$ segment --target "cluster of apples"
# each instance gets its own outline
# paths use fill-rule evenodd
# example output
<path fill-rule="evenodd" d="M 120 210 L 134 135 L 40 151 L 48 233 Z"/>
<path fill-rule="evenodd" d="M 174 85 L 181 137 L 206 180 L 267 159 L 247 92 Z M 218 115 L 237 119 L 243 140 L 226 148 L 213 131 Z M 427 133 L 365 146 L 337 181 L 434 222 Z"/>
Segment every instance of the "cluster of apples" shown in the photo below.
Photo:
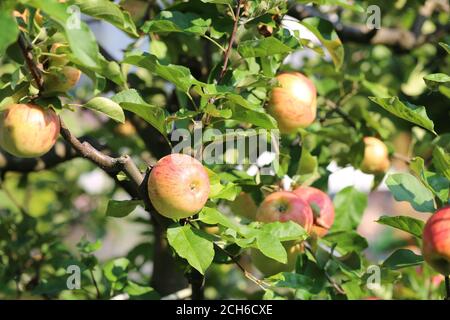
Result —
<path fill-rule="evenodd" d="M 4 150 L 17 157 L 26 158 L 32 158 L 39 157 L 47 153 L 53 146 L 56 142 L 60 131 L 60 122 L 59 118 L 53 109 L 49 107 L 45 107 L 29 102 L 31 103 L 17 103 L 11 104 L 4 110 L 0 113 L 0 147 Z M 66 54 L 61 51 L 66 45 L 57 43 L 52 45 L 49 53 L 54 54 L 49 61 L 49 69 L 44 72 L 44 93 L 48 95 L 66 92 L 78 83 L 82 71 L 67 65 L 69 61 Z"/>
<path fill-rule="evenodd" d="M 278 191 L 270 194 L 263 200 L 256 212 L 255 219 L 262 222 L 274 222 L 278 221 L 282 222 L 291 221 L 295 222 L 302 226 L 308 234 L 314 237 L 322 237 L 326 234 L 333 224 L 335 216 L 334 206 L 330 197 L 325 193 L 319 189 L 312 187 L 298 187 L 291 192 L 287 191 Z M 264 256 L 257 250 L 252 250 L 252 260 L 255 266 L 263 273 L 268 276 L 284 271 L 291 271 L 294 267 L 297 254 L 303 251 L 303 244 L 292 241 L 284 244 L 288 254 L 288 264 L 282 264 L 272 260 Z"/>

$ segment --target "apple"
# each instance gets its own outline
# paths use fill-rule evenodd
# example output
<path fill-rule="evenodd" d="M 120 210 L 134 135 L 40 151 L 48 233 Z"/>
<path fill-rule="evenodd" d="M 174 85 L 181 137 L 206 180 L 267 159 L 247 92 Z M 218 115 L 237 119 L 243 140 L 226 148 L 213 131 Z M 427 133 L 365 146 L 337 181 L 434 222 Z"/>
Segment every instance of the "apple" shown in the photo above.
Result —
<path fill-rule="evenodd" d="M 440 209 L 428 219 L 423 232 L 423 245 L 422 250 L 425 261 L 435 270 L 443 275 L 450 275 L 450 206 L 445 207 Z"/>
<path fill-rule="evenodd" d="M 208 198 L 210 190 L 210 185 L 208 173 L 200 162 L 190 156 L 182 154 L 170 154 L 160 159 L 152 169 L 148 181 L 148 192 L 151 202 L 157 211 L 163 216 L 174 219 L 182 219 L 193 215 L 199 212 L 204 206 Z"/>
<path fill-rule="evenodd" d="M 241 192 L 230 205 L 230 209 L 231 209 L 233 213 L 239 216 L 244 217 L 250 220 L 255 220 L 256 214 L 258 208 L 250 194 L 243 192 Z"/>
<path fill-rule="evenodd" d="M 311 208 L 308 203 L 300 198 L 295 193 L 284 191 L 277 191 L 267 196 L 260 205 L 256 214 L 256 220 L 263 222 L 274 222 L 278 221 L 285 222 L 290 220 L 299 224 L 308 232 L 310 232 L 313 224 L 313 214 Z"/>
<path fill-rule="evenodd" d="M 335 215 L 333 203 L 330 197 L 325 193 L 319 189 L 312 187 L 297 187 L 293 192 L 299 197 L 310 205 L 313 213 L 313 222 L 312 233 L 319 237 L 323 237 L 328 231 L 331 227 L 334 221 Z"/>
<path fill-rule="evenodd" d="M 250 254 L 253 265 L 265 276 L 268 277 L 276 274 L 282 272 L 290 272 L 294 270 L 296 261 L 297 255 L 304 252 L 304 247 L 302 243 L 296 243 L 290 241 L 282 243 L 285 248 L 287 253 L 287 263 L 285 264 L 281 263 L 266 256 L 257 249 L 252 249 Z"/>
<path fill-rule="evenodd" d="M 63 66 L 61 70 L 58 74 L 52 73 L 45 75 L 44 80 L 44 88 L 47 93 L 63 93 L 69 90 L 77 84 L 79 80 L 81 75 L 81 71 L 76 68 L 69 66 Z"/>
<path fill-rule="evenodd" d="M 390 165 L 390 162 L 388 156 L 388 150 L 385 144 L 380 140 L 374 137 L 364 137 L 365 148 L 364 152 L 364 156 L 363 160 L 361 164 L 361 171 L 370 174 L 383 173 L 387 171 Z"/>
<path fill-rule="evenodd" d="M 0 114 L 0 145 L 2 149 L 15 156 L 25 158 L 30 158 L 42 156 L 52 148 L 56 141 L 60 131 L 60 122 L 58 117 L 52 109 L 45 109 L 39 106 L 32 104 L 11 104 Z"/>
<path fill-rule="evenodd" d="M 281 133 L 291 133 L 299 128 L 303 128 L 308 126 L 316 119 L 317 97 L 316 89 L 312 81 L 302 74 L 297 72 L 287 72 L 279 74 L 276 78 L 279 84 L 279 86 L 272 89 L 268 106 L 267 111 L 277 120 L 279 129 Z"/>

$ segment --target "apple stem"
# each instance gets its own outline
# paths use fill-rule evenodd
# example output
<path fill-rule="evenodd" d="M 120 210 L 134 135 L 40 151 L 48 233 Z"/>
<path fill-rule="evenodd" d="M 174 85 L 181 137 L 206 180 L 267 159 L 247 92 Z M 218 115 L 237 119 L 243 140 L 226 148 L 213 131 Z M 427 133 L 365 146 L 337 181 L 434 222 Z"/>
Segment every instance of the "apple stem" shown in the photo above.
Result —
<path fill-rule="evenodd" d="M 450 276 L 448 275 L 446 276 L 445 277 L 445 281 L 446 295 L 445 300 L 450 300 Z"/>

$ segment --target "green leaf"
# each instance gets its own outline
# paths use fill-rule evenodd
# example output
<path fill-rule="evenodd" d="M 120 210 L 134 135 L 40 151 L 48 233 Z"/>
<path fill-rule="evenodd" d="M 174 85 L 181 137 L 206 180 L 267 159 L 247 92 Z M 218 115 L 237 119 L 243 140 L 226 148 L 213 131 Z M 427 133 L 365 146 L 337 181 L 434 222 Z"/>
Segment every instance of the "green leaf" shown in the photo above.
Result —
<path fill-rule="evenodd" d="M 393 216 L 395 217 L 387 216 L 381 216 L 377 222 L 378 223 L 393 227 L 394 228 L 407 232 L 420 239 L 422 238 L 422 234 L 424 225 L 424 222 L 420 220 L 407 216 Z"/>
<path fill-rule="evenodd" d="M 264 111 L 253 110 L 239 105 L 231 105 L 230 108 L 233 114 L 232 119 L 243 122 L 250 123 L 265 129 L 277 129 L 277 124 L 276 120 Z"/>
<path fill-rule="evenodd" d="M 122 280 L 126 279 L 128 275 L 128 267 L 130 262 L 128 259 L 124 258 L 120 258 L 110 261 L 104 265 L 103 270 L 105 276 L 109 281 L 113 283 Z"/>
<path fill-rule="evenodd" d="M 402 102 L 399 98 L 394 96 L 395 97 L 381 98 L 373 97 L 369 97 L 369 99 L 379 105 L 386 110 L 400 118 L 415 124 L 423 127 L 436 134 L 434 130 L 434 124 L 428 117 L 424 106 L 417 106 L 408 102 Z"/>
<path fill-rule="evenodd" d="M 180 32 L 191 33 L 200 35 L 204 35 L 208 30 L 208 29 L 211 24 L 211 19 L 205 20 L 196 14 L 190 13 L 185 13 L 174 11 L 161 11 L 155 18 L 150 21 L 147 21 L 142 28 L 143 31 L 147 33 L 151 32 L 156 33 L 161 33 Z"/>
<path fill-rule="evenodd" d="M 149 104 L 144 101 L 136 90 L 131 89 L 129 90 L 125 90 L 119 93 L 112 97 L 112 100 L 120 105 L 124 109 L 133 113 L 137 115 L 143 119 L 159 131 L 161 134 L 166 135 L 166 128 L 165 124 L 166 118 L 166 113 L 165 109 Z"/>
<path fill-rule="evenodd" d="M 276 287 L 285 288 L 300 289 L 309 291 L 313 289 L 314 285 L 314 279 L 310 277 L 301 274 L 295 273 L 283 272 L 270 277 L 267 280 L 271 282 Z"/>
<path fill-rule="evenodd" d="M 4 55 L 8 47 L 17 40 L 19 34 L 19 30 L 15 19 L 12 14 L 12 10 L 9 10 L 5 4 L 0 4 L 0 31 L 1 29 L 0 36 L 0 56 Z"/>
<path fill-rule="evenodd" d="M 271 55 L 290 53 L 293 49 L 274 37 L 261 38 L 263 39 L 242 41 L 238 46 L 237 50 L 243 58 L 273 56 Z"/>
<path fill-rule="evenodd" d="M 335 209 L 335 221 L 333 225 L 332 230 L 349 230 L 356 229 L 360 222 L 365 209 L 367 206 L 367 194 L 360 192 L 353 187 L 350 186 L 343 189 L 337 193 L 333 200 L 334 205 Z"/>
<path fill-rule="evenodd" d="M 447 53 L 450 54 L 450 46 L 448 44 L 441 42 L 439 42 L 439 45 L 445 50 L 446 50 Z"/>
<path fill-rule="evenodd" d="M 327 49 L 332 59 L 335 66 L 336 70 L 340 69 L 343 63 L 344 59 L 344 48 L 334 28 L 333 24 L 326 20 L 315 17 L 312 17 L 301 20 L 300 23 L 310 30 L 321 42 Z"/>
<path fill-rule="evenodd" d="M 139 36 L 137 32 L 136 27 L 130 16 L 128 12 L 122 11 L 118 5 L 108 0 L 76 0 L 75 3 L 80 9 L 84 14 L 91 16 L 95 18 L 104 20 L 110 23 L 118 28 L 123 31 L 136 38 Z"/>
<path fill-rule="evenodd" d="M 141 299 L 152 300 L 156 300 L 160 299 L 160 295 L 152 288 L 148 286 L 144 286 L 131 281 L 127 281 L 127 284 L 123 290 L 126 293 L 133 299 L 136 299 L 137 297 Z"/>
<path fill-rule="evenodd" d="M 432 161 L 434 166 L 439 173 L 448 179 L 450 179 L 450 154 L 444 151 L 444 149 L 438 146 L 436 146 L 433 151 L 433 157 Z"/>
<path fill-rule="evenodd" d="M 220 176 L 213 171 L 207 168 L 207 170 L 210 182 L 210 188 L 209 199 L 223 199 L 233 201 L 236 197 L 240 191 L 239 187 L 233 183 L 229 181 L 226 182 L 226 184 L 222 183 Z"/>
<path fill-rule="evenodd" d="M 223 226 L 237 231 L 239 230 L 239 226 L 237 225 L 215 208 L 205 207 L 200 211 L 199 216 L 199 220 L 207 224 L 219 224 Z"/>
<path fill-rule="evenodd" d="M 361 285 L 359 280 L 352 280 L 341 284 L 341 286 L 347 296 L 348 301 L 349 300 L 360 300 L 363 295 L 363 291 L 361 289 Z"/>
<path fill-rule="evenodd" d="M 79 62 L 89 68 L 99 68 L 99 49 L 95 38 L 89 27 L 74 14 L 70 15 L 67 3 L 61 3 L 55 0 L 21 0 L 25 3 L 42 10 L 64 30 L 72 52 Z"/>
<path fill-rule="evenodd" d="M 439 92 L 445 96 L 450 99 L 450 88 L 449 88 L 445 86 L 441 85 L 440 87 L 439 85 Z"/>
<path fill-rule="evenodd" d="M 106 212 L 106 216 L 121 218 L 126 216 L 133 212 L 138 205 L 143 205 L 143 201 L 141 200 L 127 200 L 121 201 L 113 200 L 109 200 Z"/>
<path fill-rule="evenodd" d="M 144 68 L 151 72 L 172 83 L 180 90 L 187 93 L 191 86 L 195 84 L 200 84 L 200 82 L 193 77 L 189 69 L 183 66 L 175 65 L 171 64 L 165 65 L 160 63 L 156 56 L 145 53 L 140 53 L 134 52 L 127 55 L 123 62 Z"/>
<path fill-rule="evenodd" d="M 412 205 L 415 210 L 422 212 L 434 212 L 435 208 L 433 199 L 434 199 L 432 192 L 429 190 L 422 184 L 412 175 L 408 173 L 398 173 L 389 175 L 386 181 L 387 186 L 397 201 L 408 201 Z"/>
<path fill-rule="evenodd" d="M 83 238 L 77 245 L 77 247 L 80 252 L 84 254 L 90 254 L 100 249 L 102 245 L 102 242 L 99 240 L 94 241 L 96 242 L 90 242 Z"/>
<path fill-rule="evenodd" d="M 368 243 L 366 239 L 358 234 L 356 231 L 338 231 L 327 234 L 323 239 L 323 240 L 331 244 L 336 244 L 338 250 L 344 251 L 344 253 L 348 253 L 353 251 L 360 252 L 368 247 Z"/>
<path fill-rule="evenodd" d="M 95 97 L 86 103 L 83 107 L 102 113 L 106 115 L 112 119 L 118 122 L 123 123 L 125 122 L 125 116 L 123 110 L 119 104 L 110 99 L 103 97 Z"/>
<path fill-rule="evenodd" d="M 205 272 L 212 262 L 214 255 L 213 243 L 207 239 L 199 230 L 191 228 L 191 225 L 179 226 L 175 226 L 169 227 L 167 231 L 167 236 L 169 243 L 174 249 L 179 256 L 187 260 L 189 264 L 203 274 L 205 274 Z"/>
<path fill-rule="evenodd" d="M 423 264 L 423 260 L 422 256 L 416 254 L 410 250 L 404 249 L 398 249 L 393 253 L 383 262 L 382 267 L 390 269 L 395 270 L 407 267 L 415 266 Z"/>
<path fill-rule="evenodd" d="M 427 171 L 425 168 L 424 160 L 420 157 L 416 157 L 411 160 L 410 168 L 416 175 L 425 186 L 435 194 L 443 203 L 447 202 L 449 190 L 448 191 L 450 180 L 447 178 L 439 175 L 433 172 Z M 435 156 L 433 160 L 437 159 Z M 434 152 L 437 150 L 435 149 Z M 440 147 L 435 147 L 436 148 Z"/>
<path fill-rule="evenodd" d="M 256 243 L 259 250 L 266 256 L 279 262 L 286 264 L 287 262 L 287 255 L 286 250 L 277 237 L 267 232 L 259 232 L 256 237 Z"/>
<path fill-rule="evenodd" d="M 126 103 L 141 104 L 147 104 L 135 89 L 129 89 L 120 92 L 115 95 L 111 98 L 115 102 L 120 104 L 126 102 Z"/>
<path fill-rule="evenodd" d="M 285 222 L 278 222 L 266 223 L 260 228 L 261 232 L 266 233 L 271 235 L 280 241 L 288 241 L 295 240 L 299 241 L 304 240 L 308 237 L 307 233 L 299 224 L 292 221 Z"/>
<path fill-rule="evenodd" d="M 442 73 L 438 73 L 434 74 L 430 74 L 424 77 L 424 80 L 428 88 L 432 90 L 432 91 L 436 91 L 439 89 L 439 85 L 450 82 L 450 76 L 447 75 Z"/>

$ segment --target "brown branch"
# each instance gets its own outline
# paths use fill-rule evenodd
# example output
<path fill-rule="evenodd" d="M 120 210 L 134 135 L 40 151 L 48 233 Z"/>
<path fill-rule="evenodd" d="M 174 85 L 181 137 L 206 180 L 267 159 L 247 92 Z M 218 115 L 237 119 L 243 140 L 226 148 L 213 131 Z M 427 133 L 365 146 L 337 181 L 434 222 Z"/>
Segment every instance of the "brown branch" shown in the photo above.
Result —
<path fill-rule="evenodd" d="M 365 25 L 345 25 L 339 21 L 335 22 L 331 21 L 329 17 L 321 12 L 315 7 L 303 5 L 297 5 L 288 11 L 288 15 L 297 19 L 302 20 L 309 17 L 319 17 L 332 23 L 340 39 L 344 42 L 350 42 L 362 44 L 382 44 L 387 46 L 399 53 L 405 53 L 424 44 L 438 39 L 448 33 L 450 29 L 449 25 L 438 26 L 436 31 L 428 35 L 421 35 L 420 30 L 424 21 L 418 18 L 416 24 L 412 31 L 400 28 L 386 28 L 375 29 L 369 28 Z M 443 10 L 449 10 L 444 7 Z"/>
<path fill-rule="evenodd" d="M 18 40 L 18 44 L 21 50 L 28 67 L 32 76 L 36 83 L 38 89 L 41 91 L 43 90 L 43 86 L 44 82 L 42 75 L 42 71 L 38 68 L 33 58 L 32 49 L 32 48 L 28 41 L 27 41 L 23 32 L 20 32 Z"/>
<path fill-rule="evenodd" d="M 44 155 L 38 158 L 18 158 L 0 150 L 0 172 L 4 173 L 9 172 L 15 172 L 26 173 L 50 169 L 60 164 L 77 157 L 76 153 L 67 142 L 58 141 L 50 151 Z"/>
<path fill-rule="evenodd" d="M 240 16 L 241 2 L 243 0 L 238 0 L 237 2 L 236 13 L 235 11 L 234 21 L 232 33 L 230 37 L 229 43 L 224 56 L 224 61 L 218 80 L 219 83 L 223 78 L 226 72 L 227 67 L 231 52 L 236 36 Z"/>

